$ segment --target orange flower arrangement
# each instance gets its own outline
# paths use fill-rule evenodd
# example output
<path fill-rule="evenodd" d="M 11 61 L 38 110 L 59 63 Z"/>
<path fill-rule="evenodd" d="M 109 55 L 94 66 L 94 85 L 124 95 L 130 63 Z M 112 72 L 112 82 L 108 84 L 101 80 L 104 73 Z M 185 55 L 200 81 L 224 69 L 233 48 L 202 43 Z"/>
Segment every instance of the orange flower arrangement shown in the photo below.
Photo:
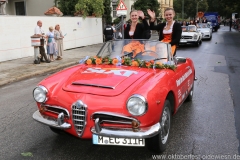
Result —
<path fill-rule="evenodd" d="M 120 59 L 116 58 L 111 59 L 109 56 L 103 58 L 98 56 L 93 56 L 95 57 L 86 57 L 88 58 L 84 60 L 84 63 L 88 65 L 94 64 L 99 65 L 101 64 L 117 65 L 119 64 L 119 60 L 121 62 L 120 65 L 130 66 L 137 67 L 145 68 L 162 69 L 170 69 L 174 70 L 176 69 L 176 65 L 171 63 L 171 62 L 164 63 L 158 62 L 155 63 L 154 60 L 149 61 L 145 61 L 137 59 L 133 59 L 133 60 L 129 57 L 124 57 Z"/>

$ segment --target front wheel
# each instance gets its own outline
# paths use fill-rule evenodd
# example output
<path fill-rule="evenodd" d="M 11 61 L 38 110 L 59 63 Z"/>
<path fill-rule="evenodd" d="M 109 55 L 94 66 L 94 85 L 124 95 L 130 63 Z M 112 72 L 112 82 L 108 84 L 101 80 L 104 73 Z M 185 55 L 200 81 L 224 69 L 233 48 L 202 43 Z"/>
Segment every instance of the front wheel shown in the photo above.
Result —
<path fill-rule="evenodd" d="M 171 125 L 171 116 L 172 118 L 170 107 L 171 109 L 171 106 L 169 100 L 166 100 L 164 104 L 164 107 L 163 112 L 161 118 L 159 122 L 161 126 L 161 128 L 160 133 L 155 136 L 151 138 L 147 139 L 147 145 L 150 150 L 160 153 L 164 152 L 166 149 L 169 138 L 169 136 Z"/>

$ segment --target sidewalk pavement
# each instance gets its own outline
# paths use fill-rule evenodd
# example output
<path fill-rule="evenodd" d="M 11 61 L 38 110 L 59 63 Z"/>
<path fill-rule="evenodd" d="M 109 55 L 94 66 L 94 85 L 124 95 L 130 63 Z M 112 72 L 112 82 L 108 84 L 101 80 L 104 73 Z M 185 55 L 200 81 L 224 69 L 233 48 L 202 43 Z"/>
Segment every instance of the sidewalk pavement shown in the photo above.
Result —
<path fill-rule="evenodd" d="M 97 54 L 101 47 L 102 47 L 103 43 L 98 43 L 100 44 L 96 44 L 64 51 L 63 54 L 62 60 L 56 60 L 50 63 L 41 62 L 40 64 L 33 64 L 34 59 L 33 56 L 28 57 L 24 58 L 18 59 L 2 62 L 0 62 L 0 86 L 1 86 L 14 82 L 29 78 L 34 76 L 43 74 L 44 73 L 56 71 L 60 70 L 64 68 L 78 64 L 79 60 L 85 57 L 86 56 L 93 56 Z M 33 53 L 34 55 L 34 51 L 33 49 Z"/>

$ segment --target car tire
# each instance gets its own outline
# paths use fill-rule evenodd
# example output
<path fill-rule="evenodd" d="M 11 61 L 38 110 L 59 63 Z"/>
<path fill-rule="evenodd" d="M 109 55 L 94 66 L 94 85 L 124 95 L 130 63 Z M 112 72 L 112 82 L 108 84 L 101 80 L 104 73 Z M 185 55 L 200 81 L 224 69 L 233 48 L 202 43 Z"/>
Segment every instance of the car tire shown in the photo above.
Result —
<path fill-rule="evenodd" d="M 159 122 L 161 126 L 161 129 L 159 133 L 155 136 L 146 140 L 146 144 L 149 150 L 159 153 L 161 153 L 165 151 L 169 140 L 169 135 L 171 127 L 172 116 L 171 111 L 171 105 L 169 101 L 170 100 L 166 100 L 164 104 L 164 108 Z"/>
<path fill-rule="evenodd" d="M 188 101 L 192 101 L 193 97 L 194 89 L 194 80 L 192 86 L 192 87 L 189 93 L 187 99 L 186 97 L 186 101 L 190 102 Z"/>
<path fill-rule="evenodd" d="M 195 45 L 197 48 L 200 44 L 200 40 L 198 40 L 195 44 Z"/>
<path fill-rule="evenodd" d="M 50 127 L 51 131 L 52 131 L 57 134 L 60 135 L 61 135 L 65 134 L 63 130 L 52 127 Z"/>
<path fill-rule="evenodd" d="M 212 38 L 212 34 L 209 39 L 210 41 Z"/>

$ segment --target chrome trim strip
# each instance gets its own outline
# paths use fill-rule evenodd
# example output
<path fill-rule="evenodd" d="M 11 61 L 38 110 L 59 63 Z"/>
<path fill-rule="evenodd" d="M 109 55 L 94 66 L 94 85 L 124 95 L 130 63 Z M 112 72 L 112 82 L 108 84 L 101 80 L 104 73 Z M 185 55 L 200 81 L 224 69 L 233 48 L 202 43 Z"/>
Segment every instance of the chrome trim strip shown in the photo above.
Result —
<path fill-rule="evenodd" d="M 106 86 L 94 84 L 87 84 L 76 82 L 72 82 L 72 85 L 81 85 L 88 86 L 97 87 L 106 88 L 115 89 L 115 87 L 110 86 Z"/>
<path fill-rule="evenodd" d="M 45 104 L 41 104 L 41 106 L 52 107 L 50 108 L 55 108 L 63 110 L 67 113 L 67 117 L 70 118 L 70 115 L 68 110 L 59 106 L 53 106 Z M 46 111 L 53 112 L 59 114 L 59 113 L 46 109 Z"/>
<path fill-rule="evenodd" d="M 131 122 L 117 121 L 107 120 L 103 120 L 100 122 L 105 123 L 103 122 L 109 123 L 113 123 L 118 124 L 116 123 L 123 124 L 127 124 L 131 125 L 133 123 Z"/>
<path fill-rule="evenodd" d="M 96 112 L 92 114 L 91 117 L 92 120 L 96 120 L 92 118 L 96 115 L 96 114 L 108 116 L 111 116 L 124 119 L 131 121 L 135 121 L 139 122 L 137 119 L 130 117 L 125 116 L 121 114 L 118 114 L 110 112 Z"/>
<path fill-rule="evenodd" d="M 149 127 L 140 128 L 137 132 L 136 130 L 136 132 L 131 129 L 117 128 L 101 128 L 101 131 L 99 132 L 97 132 L 96 124 L 95 122 L 95 127 L 92 127 L 91 130 L 92 133 L 97 135 L 109 137 L 126 138 L 150 138 L 156 135 L 160 132 L 161 128 L 160 123 L 157 123 Z"/>
<path fill-rule="evenodd" d="M 71 128 L 71 124 L 64 122 L 62 124 L 60 123 L 60 125 L 58 125 L 58 121 L 60 122 L 61 115 L 59 117 L 57 120 L 57 121 L 51 120 L 44 118 L 40 113 L 38 109 L 33 115 L 33 119 L 41 123 L 49 126 L 52 127 L 60 129 L 66 129 Z"/>

